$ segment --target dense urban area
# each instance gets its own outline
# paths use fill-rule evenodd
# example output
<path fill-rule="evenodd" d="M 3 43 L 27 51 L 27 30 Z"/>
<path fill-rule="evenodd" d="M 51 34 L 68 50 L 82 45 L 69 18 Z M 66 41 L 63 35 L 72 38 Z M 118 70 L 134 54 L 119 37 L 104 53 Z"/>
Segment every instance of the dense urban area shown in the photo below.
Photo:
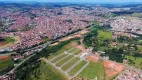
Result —
<path fill-rule="evenodd" d="M 66 3 L 12 3 L 0 2 L 0 80 L 142 80 L 142 4 L 96 4 L 92 4 Z"/>

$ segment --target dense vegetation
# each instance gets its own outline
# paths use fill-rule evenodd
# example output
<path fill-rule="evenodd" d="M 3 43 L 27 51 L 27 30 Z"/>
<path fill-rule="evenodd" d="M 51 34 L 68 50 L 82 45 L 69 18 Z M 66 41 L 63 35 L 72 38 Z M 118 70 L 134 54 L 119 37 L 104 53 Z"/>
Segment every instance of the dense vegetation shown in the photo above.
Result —
<path fill-rule="evenodd" d="M 113 36 L 112 32 L 107 31 L 100 26 L 98 25 L 93 25 L 90 29 L 90 33 L 88 33 L 84 35 L 84 39 L 83 43 L 84 43 L 86 47 L 93 47 L 93 51 L 95 52 L 98 51 L 102 51 L 106 52 L 100 55 L 103 56 L 109 56 L 109 59 L 115 61 L 119 62 L 123 62 L 124 59 L 127 59 L 126 56 L 131 56 L 135 58 L 138 58 L 142 56 L 142 40 L 141 42 L 142 36 L 140 35 L 136 35 L 140 37 L 137 37 L 135 38 L 124 35 L 120 35 L 117 39 L 113 39 L 112 36 Z M 129 61 L 134 61 L 134 63 L 137 63 L 136 60 L 134 60 L 130 58 Z M 112 46 L 112 42 L 114 42 L 117 44 L 114 46 Z M 130 62 L 129 63 L 130 65 Z"/>

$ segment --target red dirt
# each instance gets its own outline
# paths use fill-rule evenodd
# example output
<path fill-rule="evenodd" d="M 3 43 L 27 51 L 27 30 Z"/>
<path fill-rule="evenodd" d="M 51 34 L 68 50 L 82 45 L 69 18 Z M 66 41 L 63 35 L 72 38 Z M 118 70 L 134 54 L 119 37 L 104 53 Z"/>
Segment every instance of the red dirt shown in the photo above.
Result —
<path fill-rule="evenodd" d="M 89 61 L 98 62 L 99 58 L 99 57 L 94 56 L 96 55 L 89 55 L 91 56 L 87 56 L 87 58 Z"/>
<path fill-rule="evenodd" d="M 6 45 L 5 44 L 5 42 L 0 42 L 0 46 Z"/>
<path fill-rule="evenodd" d="M 0 56 L 0 60 L 3 59 L 8 59 L 10 57 L 7 55 L 2 55 L 4 56 Z"/>
<path fill-rule="evenodd" d="M 117 63 L 113 61 L 110 61 L 106 60 L 102 63 L 104 63 L 104 66 L 106 70 L 106 74 L 108 74 L 106 76 L 107 80 L 111 77 L 112 77 L 121 72 L 122 72 L 123 69 L 124 71 L 125 66 L 121 64 Z"/>
<path fill-rule="evenodd" d="M 110 70 L 110 69 L 105 68 L 106 76 L 106 80 L 108 80 L 113 76 L 117 75 L 118 73 L 118 72 Z"/>
<path fill-rule="evenodd" d="M 86 50 L 82 45 L 79 45 L 75 47 L 79 49 L 81 50 L 84 51 Z"/>
<path fill-rule="evenodd" d="M 117 71 L 117 72 L 121 72 L 125 67 L 121 64 L 111 61 L 104 60 L 106 61 L 102 62 L 104 63 L 105 68 L 111 69 Z"/>

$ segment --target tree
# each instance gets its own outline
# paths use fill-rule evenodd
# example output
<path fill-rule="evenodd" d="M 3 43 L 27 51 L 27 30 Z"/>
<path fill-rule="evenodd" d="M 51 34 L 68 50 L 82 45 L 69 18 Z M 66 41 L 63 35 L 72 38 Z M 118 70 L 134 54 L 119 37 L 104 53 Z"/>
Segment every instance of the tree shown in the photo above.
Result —
<path fill-rule="evenodd" d="M 97 45 L 99 45 L 98 40 L 98 38 L 96 37 L 94 38 L 93 38 L 92 42 L 93 50 L 94 52 L 98 51 L 99 46 Z"/>

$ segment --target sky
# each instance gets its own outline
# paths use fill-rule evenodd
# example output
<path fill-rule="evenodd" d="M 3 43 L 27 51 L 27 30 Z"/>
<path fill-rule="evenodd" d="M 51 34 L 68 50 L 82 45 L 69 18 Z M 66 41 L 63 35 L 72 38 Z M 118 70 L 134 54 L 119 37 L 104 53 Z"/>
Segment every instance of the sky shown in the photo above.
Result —
<path fill-rule="evenodd" d="M 1 1 L 19 1 L 17 2 L 22 1 L 22 2 L 25 1 L 27 2 L 28 1 L 43 2 L 84 2 L 93 3 L 91 2 L 96 3 L 105 3 L 110 2 L 115 3 L 119 3 L 132 2 L 142 2 L 142 0 L 0 0 Z"/>

